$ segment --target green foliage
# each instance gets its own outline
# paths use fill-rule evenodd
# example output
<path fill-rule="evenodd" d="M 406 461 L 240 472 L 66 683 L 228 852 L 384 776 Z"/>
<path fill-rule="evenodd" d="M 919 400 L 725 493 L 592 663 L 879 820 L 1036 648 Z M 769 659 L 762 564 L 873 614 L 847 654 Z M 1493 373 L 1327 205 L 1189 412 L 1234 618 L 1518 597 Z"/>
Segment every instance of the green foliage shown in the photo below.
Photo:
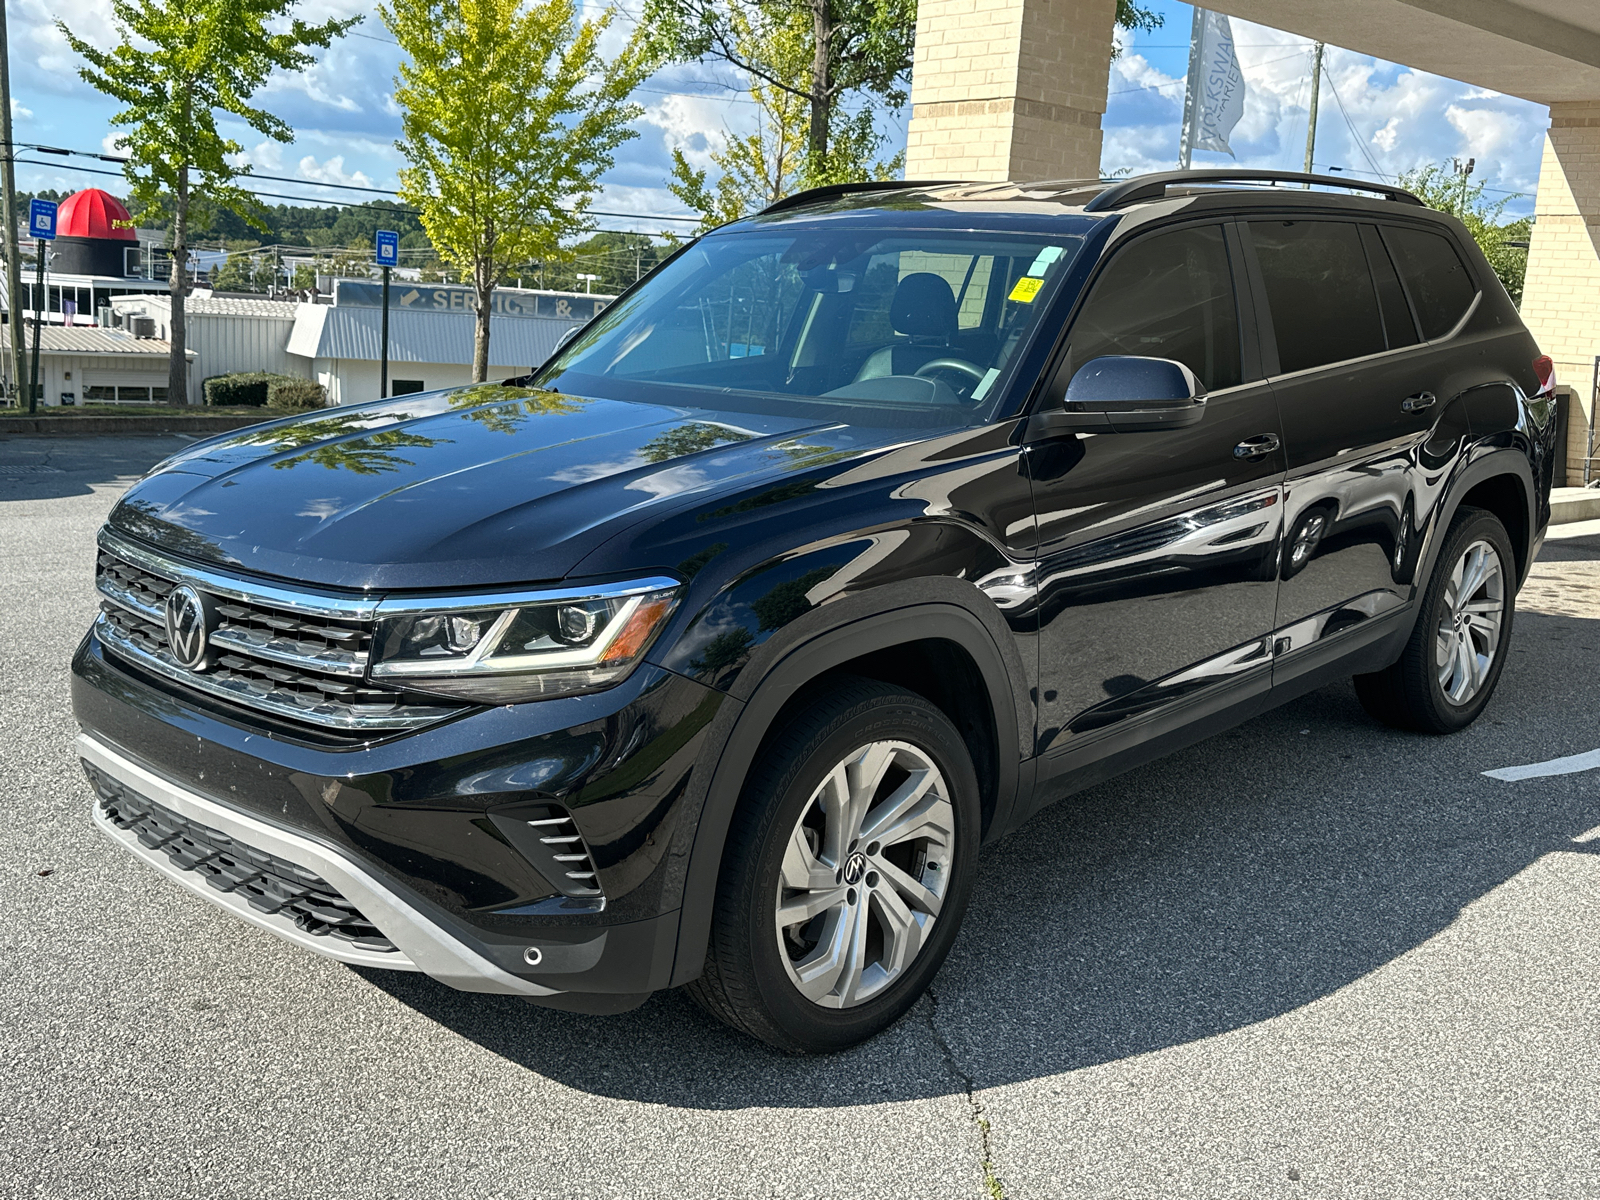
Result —
<path fill-rule="evenodd" d="M 1152 32 L 1164 25 L 1164 15 L 1154 10 L 1142 8 L 1133 0 L 1117 0 L 1115 24 L 1118 28 L 1131 31 Z M 1113 45 L 1112 61 L 1120 56 L 1120 46 Z"/>
<path fill-rule="evenodd" d="M 205 404 L 209 406 L 246 406 L 259 407 L 269 404 L 270 389 L 276 383 L 304 384 L 310 381 L 268 372 L 240 372 L 207 378 L 202 385 Z"/>
<path fill-rule="evenodd" d="M 422 224 L 441 257 L 471 279 L 480 295 L 472 374 L 477 381 L 487 378 L 490 296 L 503 271 L 522 263 L 563 257 L 562 241 L 592 226 L 584 214 L 619 146 L 638 133 L 629 126 L 643 111 L 627 97 L 655 68 L 642 37 L 636 33 L 610 62 L 601 57 L 599 43 L 613 15 L 579 21 L 576 0 L 390 0 L 378 12 L 405 53 L 394 97 L 402 112 L 403 139 L 396 144 L 409 165 L 400 172 L 402 198 L 422 211 Z"/>
<path fill-rule="evenodd" d="M 648 29 L 659 54 L 674 61 L 719 60 L 745 73 L 762 112 L 761 152 L 753 159 L 731 141 L 727 151 L 758 183 L 745 182 L 739 187 L 770 195 L 777 180 L 805 187 L 860 178 L 877 168 L 892 173 L 900 164 L 874 164 L 883 139 L 875 130 L 875 116 L 881 108 L 899 112 L 908 99 L 916 16 L 915 0 L 659 0 L 647 0 L 640 28 Z M 718 161 L 724 171 L 737 169 Z"/>
<path fill-rule="evenodd" d="M 293 130 L 277 115 L 248 103 L 274 70 L 299 71 L 315 62 L 307 47 L 326 47 L 360 19 L 330 20 L 314 26 L 288 17 L 297 0 L 112 0 L 118 44 L 105 52 L 76 35 L 59 19 L 55 24 L 69 44 L 88 64 L 78 75 L 123 106 L 110 120 L 128 160 L 124 169 L 140 207 L 170 198 L 182 224 L 192 204 L 200 221 L 223 209 L 264 230 L 256 200 L 235 183 L 241 171 L 228 160 L 244 147 L 219 131 L 218 116 L 223 114 L 276 141 L 292 142 Z"/>
<path fill-rule="evenodd" d="M 583 281 L 576 278 L 579 273 L 599 275 L 599 279 L 592 281 L 592 290 L 597 293 L 616 294 L 650 271 L 670 253 L 671 247 L 645 234 L 605 231 L 596 234 L 571 246 L 569 258 L 533 266 L 521 266 L 508 270 L 502 277 L 502 282 L 509 283 L 520 279 L 522 286 L 581 292 L 585 290 Z"/>
<path fill-rule="evenodd" d="M 322 384 L 312 380 L 279 376 L 269 378 L 266 388 L 267 396 L 266 403 L 269 408 L 282 411 L 304 411 L 326 407 L 327 400 L 326 392 Z"/>
<path fill-rule="evenodd" d="M 225 263 L 214 271 L 211 278 L 211 287 L 216 290 L 233 291 L 255 291 L 257 269 L 255 256 L 241 252 L 229 254 Z"/>
<path fill-rule="evenodd" d="M 1493 202 L 1485 198 L 1486 179 L 1473 183 L 1445 165 L 1429 165 L 1401 174 L 1399 185 L 1411 191 L 1431 207 L 1451 214 L 1461 220 L 1480 247 L 1514 303 L 1520 306 L 1528 256 L 1527 245 L 1531 231 L 1531 219 L 1527 217 L 1504 222 L 1500 219 L 1509 201 L 1509 196 Z M 1522 246 L 1511 246 L 1510 242 L 1523 242 Z"/>
<path fill-rule="evenodd" d="M 297 290 L 308 290 L 316 288 L 316 271 L 312 265 L 303 263 L 295 266 L 292 278 L 292 287 Z"/>

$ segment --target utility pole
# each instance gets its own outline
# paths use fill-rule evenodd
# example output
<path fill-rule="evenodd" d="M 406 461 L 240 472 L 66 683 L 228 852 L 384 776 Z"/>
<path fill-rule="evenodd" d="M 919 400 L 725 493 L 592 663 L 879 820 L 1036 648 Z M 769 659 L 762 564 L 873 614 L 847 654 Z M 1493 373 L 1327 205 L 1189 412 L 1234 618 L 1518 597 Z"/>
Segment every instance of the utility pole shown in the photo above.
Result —
<path fill-rule="evenodd" d="M 4 6 L 0 3 L 0 143 L 0 186 L 3 190 L 4 250 L 6 265 L 6 293 L 10 328 L 11 380 L 20 404 L 24 357 L 24 330 L 21 301 L 20 251 L 18 241 L 8 57 L 8 41 Z"/>
<path fill-rule="evenodd" d="M 1305 173 L 1312 173 L 1314 150 L 1319 104 L 1320 78 L 1324 53 L 1324 44 L 1318 40 L 1314 47 L 1309 108 L 1308 128 L 1304 164 Z"/>
<path fill-rule="evenodd" d="M 381 341 L 380 398 L 388 398 L 390 276 L 391 266 L 398 263 L 399 237 L 397 232 L 380 230 L 375 233 L 376 259 L 382 270 L 381 316 Z"/>

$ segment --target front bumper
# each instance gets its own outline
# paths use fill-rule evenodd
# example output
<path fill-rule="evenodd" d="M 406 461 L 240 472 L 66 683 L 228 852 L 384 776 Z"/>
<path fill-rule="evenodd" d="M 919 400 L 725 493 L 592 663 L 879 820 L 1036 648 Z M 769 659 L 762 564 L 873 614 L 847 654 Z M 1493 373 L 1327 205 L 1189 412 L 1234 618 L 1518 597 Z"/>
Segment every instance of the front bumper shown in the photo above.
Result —
<path fill-rule="evenodd" d="M 111 839 L 169 879 L 248 922 L 310 951 L 352 965 L 419 971 L 458 990 L 548 997 L 559 991 L 509 974 L 427 919 L 415 907 L 349 857 L 295 833 L 220 804 L 158 776 L 90 734 L 80 734 L 76 747 L 83 761 L 144 800 L 240 844 L 293 864 L 327 882 L 396 947 L 393 951 L 366 949 L 325 934 L 311 933 L 285 914 L 263 911 L 244 890 L 220 891 L 195 869 L 182 867 L 169 853 L 145 846 L 135 834 L 115 824 L 99 801 L 94 805 L 94 823 Z"/>

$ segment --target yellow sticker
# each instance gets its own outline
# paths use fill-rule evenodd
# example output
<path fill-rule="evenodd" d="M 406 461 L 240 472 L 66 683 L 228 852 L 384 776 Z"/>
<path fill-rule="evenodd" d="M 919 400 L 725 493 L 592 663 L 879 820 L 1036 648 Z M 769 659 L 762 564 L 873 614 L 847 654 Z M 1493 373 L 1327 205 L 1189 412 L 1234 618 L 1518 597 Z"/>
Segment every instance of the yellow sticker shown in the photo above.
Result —
<path fill-rule="evenodd" d="M 1008 296 L 1009 300 L 1025 303 L 1032 303 L 1042 286 L 1044 280 L 1034 277 L 1024 277 L 1018 280 Z"/>

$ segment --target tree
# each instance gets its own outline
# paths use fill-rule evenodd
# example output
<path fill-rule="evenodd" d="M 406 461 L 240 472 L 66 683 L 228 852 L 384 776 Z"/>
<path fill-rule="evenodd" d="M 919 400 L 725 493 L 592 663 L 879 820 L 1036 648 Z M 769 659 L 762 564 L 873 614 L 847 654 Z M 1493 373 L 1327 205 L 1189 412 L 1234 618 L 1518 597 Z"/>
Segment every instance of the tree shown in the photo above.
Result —
<path fill-rule="evenodd" d="M 743 216 L 806 186 L 897 177 L 903 167 L 904 153 L 882 162 L 877 157 L 885 139 L 877 130 L 876 117 L 885 108 L 898 112 L 908 99 L 916 16 L 915 4 L 894 0 L 647 0 L 645 24 L 652 26 L 664 54 L 677 60 L 708 59 L 728 63 L 743 72 L 758 114 L 755 131 L 739 137 L 730 133 L 710 157 L 721 173 L 715 184 L 708 183 L 708 169 L 694 170 L 680 148 L 674 148 L 670 192 L 702 217 L 699 233 Z M 1163 16 L 1130 0 L 1118 0 L 1114 22 L 1119 28 L 1151 31 L 1163 25 Z"/>
<path fill-rule="evenodd" d="M 1503 223 L 1499 220 L 1509 202 L 1510 196 L 1494 202 L 1484 198 L 1487 180 L 1471 184 L 1468 178 L 1443 165 L 1428 165 L 1403 173 L 1398 184 L 1414 193 L 1431 207 L 1454 215 L 1463 223 L 1483 251 L 1512 300 L 1520 307 L 1527 261 L 1527 245 L 1531 231 L 1531 219 L 1523 218 Z"/>
<path fill-rule="evenodd" d="M 378 11 L 408 58 L 401 65 L 395 96 L 402 113 L 403 139 L 395 144 L 409 165 L 400 172 L 402 199 L 422 211 L 422 224 L 441 257 L 471 279 L 476 291 L 477 315 L 472 378 L 481 382 L 488 377 L 491 294 L 506 267 L 563 255 L 561 242 L 593 224 L 584 214 L 617 147 L 638 133 L 627 126 L 643 111 L 627 97 L 654 69 L 643 37 L 637 32 L 610 63 L 600 57 L 599 40 L 612 19 L 611 9 L 594 20 L 578 21 L 576 0 L 393 0 Z"/>
<path fill-rule="evenodd" d="M 766 0 L 745 5 L 736 0 L 646 0 L 641 27 L 649 28 L 662 55 L 681 61 L 709 59 L 730 63 L 751 79 L 800 100 L 806 108 L 806 185 L 833 182 L 829 152 L 844 120 L 846 134 L 872 128 L 872 109 L 881 104 L 899 111 L 907 100 L 917 15 L 915 0 Z M 796 71 L 794 39 L 804 46 L 805 60 Z M 845 101 L 857 99 L 857 115 L 847 115 Z"/>
<path fill-rule="evenodd" d="M 170 243 L 172 248 L 169 395 L 181 404 L 187 397 L 184 302 L 188 286 L 187 256 L 191 218 L 202 229 L 211 211 L 227 210 L 264 229 L 255 200 L 234 182 L 244 172 L 229 161 L 244 148 L 218 131 L 219 112 L 278 142 L 291 142 L 294 132 L 280 117 L 248 103 L 274 70 L 301 71 L 315 60 L 306 47 L 325 48 L 360 18 L 309 24 L 290 16 L 297 0 L 113 0 L 112 9 L 118 42 L 109 52 L 98 49 L 57 21 L 57 28 L 88 65 L 78 71 L 84 80 L 122 105 L 111 121 L 127 159 L 124 169 L 136 201 L 146 206 L 164 198 L 171 211 Z"/>

